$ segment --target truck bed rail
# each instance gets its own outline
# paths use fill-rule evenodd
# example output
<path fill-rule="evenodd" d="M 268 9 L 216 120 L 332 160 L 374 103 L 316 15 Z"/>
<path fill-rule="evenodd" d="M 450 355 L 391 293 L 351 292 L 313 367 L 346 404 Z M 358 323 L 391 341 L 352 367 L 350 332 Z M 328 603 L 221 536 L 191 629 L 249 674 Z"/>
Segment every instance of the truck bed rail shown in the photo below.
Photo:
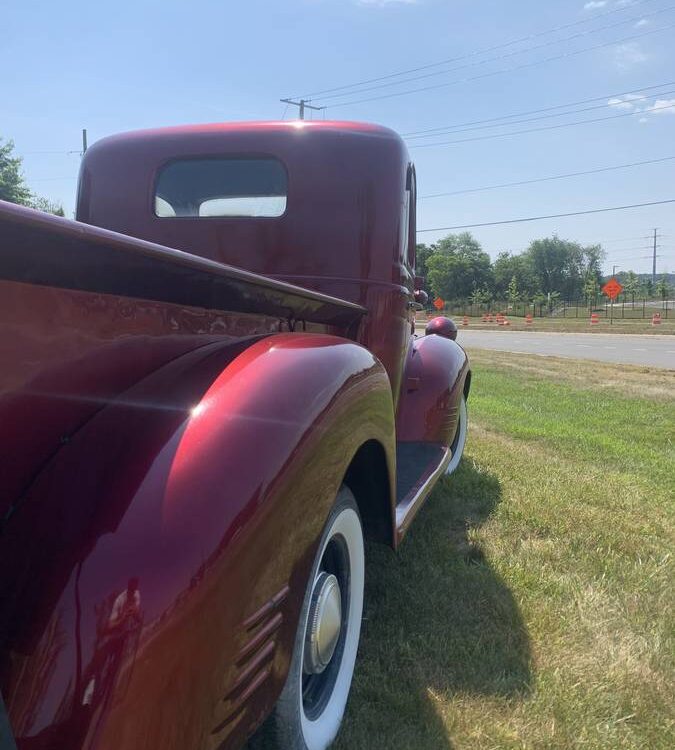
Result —
<path fill-rule="evenodd" d="M 289 321 L 305 321 L 353 329 L 366 312 L 365 308 L 357 304 L 157 244 L 5 202 L 0 200 L 0 278 L 20 282 L 175 303 L 210 309 L 277 316 Z"/>

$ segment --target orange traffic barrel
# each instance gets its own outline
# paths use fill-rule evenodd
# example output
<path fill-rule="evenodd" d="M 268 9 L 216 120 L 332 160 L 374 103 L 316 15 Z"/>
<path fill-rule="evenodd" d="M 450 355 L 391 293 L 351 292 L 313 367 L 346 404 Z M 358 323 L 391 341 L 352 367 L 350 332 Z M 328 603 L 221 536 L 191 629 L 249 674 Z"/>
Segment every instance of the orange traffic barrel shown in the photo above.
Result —
<path fill-rule="evenodd" d="M 597 325 L 599 322 L 599 315 L 596 313 L 592 313 L 590 319 L 590 324 L 593 325 Z"/>
<path fill-rule="evenodd" d="M 531 325 L 533 321 L 533 319 L 531 313 L 527 313 L 525 320 L 526 325 Z"/>
<path fill-rule="evenodd" d="M 660 325 L 661 323 L 661 314 L 657 312 L 653 314 L 652 319 L 652 326 Z"/>
<path fill-rule="evenodd" d="M 462 325 L 464 326 L 468 326 L 469 322 L 468 316 L 466 315 L 464 315 L 462 321 Z"/>

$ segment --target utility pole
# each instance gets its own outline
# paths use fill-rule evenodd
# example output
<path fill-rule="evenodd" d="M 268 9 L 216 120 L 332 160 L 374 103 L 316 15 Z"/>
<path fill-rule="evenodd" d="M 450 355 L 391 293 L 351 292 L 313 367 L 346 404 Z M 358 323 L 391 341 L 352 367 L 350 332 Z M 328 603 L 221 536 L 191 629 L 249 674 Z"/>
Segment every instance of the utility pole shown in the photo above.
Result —
<path fill-rule="evenodd" d="M 657 228 L 654 228 L 653 243 L 652 269 L 652 283 L 655 284 L 656 282 L 656 266 L 657 234 Z"/>
<path fill-rule="evenodd" d="M 87 131 L 86 129 L 82 129 L 82 154 L 83 156 L 86 152 L 87 148 Z"/>
<path fill-rule="evenodd" d="M 305 109 L 318 110 L 316 111 L 325 109 L 325 107 L 313 106 L 308 103 L 309 100 L 304 99 L 300 99 L 296 101 L 289 98 L 281 98 L 280 101 L 287 104 L 299 107 L 299 119 L 304 121 L 305 117 Z"/>

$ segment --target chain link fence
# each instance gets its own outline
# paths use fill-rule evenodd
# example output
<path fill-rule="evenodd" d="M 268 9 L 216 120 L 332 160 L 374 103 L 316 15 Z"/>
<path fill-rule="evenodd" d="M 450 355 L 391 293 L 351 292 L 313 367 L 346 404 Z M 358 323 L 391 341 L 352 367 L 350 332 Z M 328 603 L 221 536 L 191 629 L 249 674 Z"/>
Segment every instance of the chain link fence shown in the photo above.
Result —
<path fill-rule="evenodd" d="M 625 299 L 622 294 L 613 304 L 610 300 L 590 302 L 586 300 L 558 300 L 535 303 L 494 301 L 474 304 L 467 302 L 447 303 L 441 312 L 453 316 L 480 317 L 485 314 L 500 312 L 513 317 L 524 317 L 529 313 L 532 317 L 565 318 L 588 318 L 594 312 L 601 318 L 630 319 L 649 319 L 656 313 L 660 313 L 662 320 L 674 315 L 675 299 Z M 439 314 L 435 307 L 429 307 L 429 312 Z"/>

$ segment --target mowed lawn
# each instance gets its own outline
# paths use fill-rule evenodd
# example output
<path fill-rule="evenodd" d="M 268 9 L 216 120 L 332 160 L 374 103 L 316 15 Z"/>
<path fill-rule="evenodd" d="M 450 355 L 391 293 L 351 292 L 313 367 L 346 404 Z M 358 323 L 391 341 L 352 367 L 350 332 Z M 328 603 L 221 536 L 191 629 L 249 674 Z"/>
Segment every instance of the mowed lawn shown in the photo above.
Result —
<path fill-rule="evenodd" d="M 675 372 L 491 352 L 473 351 L 473 388 L 469 402 L 470 437 L 460 469 L 436 489 L 397 554 L 375 545 L 368 548 L 369 563 L 363 633 L 353 688 L 338 749 L 588 748 L 670 750 L 675 747 L 675 685 L 673 564 L 675 517 Z"/>

